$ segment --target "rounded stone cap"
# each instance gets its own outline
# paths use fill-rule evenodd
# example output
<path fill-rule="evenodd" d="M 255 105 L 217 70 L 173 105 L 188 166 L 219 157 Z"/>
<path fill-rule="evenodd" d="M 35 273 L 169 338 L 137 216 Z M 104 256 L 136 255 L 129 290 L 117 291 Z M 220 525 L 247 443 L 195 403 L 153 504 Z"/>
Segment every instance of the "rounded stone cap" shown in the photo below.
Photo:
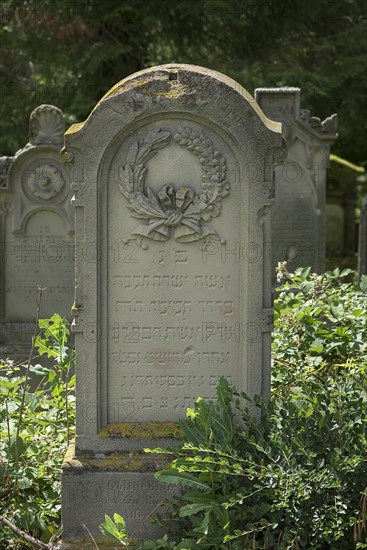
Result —
<path fill-rule="evenodd" d="M 62 111 L 55 106 L 47 104 L 42 104 L 33 110 L 30 116 L 29 127 L 29 143 L 34 146 L 45 145 L 53 145 L 57 146 L 63 143 L 63 137 L 65 129 L 64 119 Z"/>
<path fill-rule="evenodd" d="M 139 95 L 139 101 L 144 101 L 149 96 L 155 100 L 168 100 L 172 102 L 172 107 L 180 102 L 193 103 L 203 101 L 203 97 L 209 101 L 214 89 L 213 84 L 216 84 L 216 95 L 222 94 L 223 110 L 227 104 L 239 97 L 244 100 L 252 114 L 257 116 L 265 127 L 272 133 L 281 133 L 281 123 L 271 120 L 265 115 L 252 95 L 238 83 L 222 73 L 203 67 L 186 64 L 167 64 L 144 69 L 121 80 L 108 91 L 97 104 L 85 122 L 72 125 L 67 132 L 68 135 L 80 132 L 89 122 L 93 115 L 109 102 L 124 94 L 135 92 Z M 132 106 L 134 99 L 125 102 Z"/>

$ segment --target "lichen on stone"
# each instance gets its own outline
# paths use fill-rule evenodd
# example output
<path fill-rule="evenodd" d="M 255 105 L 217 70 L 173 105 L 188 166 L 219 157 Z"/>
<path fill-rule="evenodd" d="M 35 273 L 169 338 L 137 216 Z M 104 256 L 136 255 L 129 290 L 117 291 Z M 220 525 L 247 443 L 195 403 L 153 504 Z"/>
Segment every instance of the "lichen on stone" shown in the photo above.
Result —
<path fill-rule="evenodd" d="M 140 438 L 151 438 L 174 437 L 180 437 L 182 433 L 179 427 L 175 423 L 169 422 L 149 422 L 145 423 L 131 422 L 133 423 L 125 422 L 113 423 L 109 424 L 100 431 L 98 435 L 102 437 L 129 438 L 131 437 Z"/>

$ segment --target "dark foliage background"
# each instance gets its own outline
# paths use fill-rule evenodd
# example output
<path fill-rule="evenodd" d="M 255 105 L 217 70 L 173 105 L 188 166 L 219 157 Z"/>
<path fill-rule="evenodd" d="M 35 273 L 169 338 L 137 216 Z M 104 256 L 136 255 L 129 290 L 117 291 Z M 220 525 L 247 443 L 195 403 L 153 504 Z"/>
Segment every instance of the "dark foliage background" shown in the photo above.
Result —
<path fill-rule="evenodd" d="M 69 123 L 83 120 L 107 90 L 124 77 L 147 66 L 172 62 L 191 63 L 206 66 L 223 72 L 236 79 L 252 94 L 255 87 L 288 85 L 302 87 L 302 106 L 311 110 L 312 114 L 324 118 L 337 111 L 339 118 L 339 137 L 333 151 L 357 164 L 366 161 L 367 89 L 366 61 L 367 45 L 367 5 L 365 0 L 231 0 L 80 0 L 14 0 L 0 2 L 0 154 L 12 154 L 26 142 L 28 118 L 31 111 L 42 102 L 53 103 L 63 110 Z"/>

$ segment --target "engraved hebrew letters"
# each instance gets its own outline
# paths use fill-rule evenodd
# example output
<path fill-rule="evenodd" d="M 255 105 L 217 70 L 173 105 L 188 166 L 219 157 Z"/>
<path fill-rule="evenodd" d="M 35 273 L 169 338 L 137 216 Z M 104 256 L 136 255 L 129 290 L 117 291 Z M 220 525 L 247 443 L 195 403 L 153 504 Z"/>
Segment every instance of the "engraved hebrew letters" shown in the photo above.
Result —
<path fill-rule="evenodd" d="M 63 541 L 82 547 L 83 524 L 98 538 L 101 510 L 110 515 L 116 511 L 116 498 L 120 499 L 119 512 L 126 520 L 127 530 L 142 538 L 159 538 L 162 534 L 144 520 L 154 509 L 159 493 L 153 475 L 158 466 L 157 458 L 143 453 L 144 448 L 175 446 L 176 422 L 182 420 L 197 398 L 216 399 L 216 388 L 221 376 L 249 396 L 269 394 L 270 366 L 271 258 L 262 250 L 270 238 L 270 214 L 274 151 L 282 144 L 281 125 L 266 118 L 247 92 L 231 79 L 207 69 L 183 64 L 148 68 L 120 82 L 101 99 L 85 123 L 73 125 L 65 135 L 63 158 L 73 165 L 76 219 L 76 259 L 74 320 L 73 325 L 77 363 L 76 443 L 70 447 L 63 469 Z M 250 254 L 238 255 L 238 251 L 259 250 L 255 261 Z M 108 492 L 109 487 L 121 488 L 120 497 L 115 490 Z M 248 167 L 256 167 L 255 174 L 249 174 Z"/>

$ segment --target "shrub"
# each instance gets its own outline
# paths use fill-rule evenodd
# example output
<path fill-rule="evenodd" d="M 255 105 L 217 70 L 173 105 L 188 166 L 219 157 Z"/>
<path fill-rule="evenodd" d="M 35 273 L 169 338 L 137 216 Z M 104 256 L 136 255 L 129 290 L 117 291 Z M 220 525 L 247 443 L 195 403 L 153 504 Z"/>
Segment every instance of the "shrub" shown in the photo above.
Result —
<path fill-rule="evenodd" d="M 74 434 L 74 395 L 75 377 L 70 375 L 74 364 L 74 351 L 68 347 L 68 321 L 55 314 L 48 320 L 39 320 L 40 332 L 33 342 L 40 355 L 45 355 L 55 363 L 49 367 L 39 365 L 17 366 L 8 361 L 0 362 L 0 490 L 1 512 L 19 528 L 44 541 L 56 536 L 60 527 L 60 481 L 61 463 L 67 447 L 68 441 Z M 12 543 L 9 529 L 0 523 L 0 548 L 9 548 Z M 29 371 L 40 377 L 39 385 L 34 392 L 30 392 Z"/>
<path fill-rule="evenodd" d="M 367 547 L 365 520 L 367 476 L 366 414 L 367 410 L 367 313 L 366 309 L 367 279 L 362 279 L 361 288 L 356 289 L 349 280 L 353 274 L 350 270 L 337 270 L 318 276 L 303 268 L 289 275 L 284 264 L 279 268 L 279 277 L 283 282 L 275 303 L 275 328 L 273 338 L 272 396 L 271 403 L 265 403 L 257 396 L 252 403 L 244 393 L 239 394 L 222 378 L 217 389 L 217 403 L 196 400 L 194 408 L 187 410 L 187 421 L 180 423 L 186 438 L 180 449 L 170 451 L 172 458 L 171 468 L 155 475 L 163 482 L 181 484 L 182 495 L 174 498 L 168 513 L 164 512 L 156 521 L 165 528 L 167 535 L 159 541 L 147 541 L 140 547 L 148 549 L 241 549 L 245 548 L 282 549 L 323 549 L 344 550 Z M 253 414 L 254 406 L 262 414 L 262 423 Z M 241 422 L 235 422 L 235 412 L 242 418 Z M 165 452 L 158 448 L 152 452 Z"/>

